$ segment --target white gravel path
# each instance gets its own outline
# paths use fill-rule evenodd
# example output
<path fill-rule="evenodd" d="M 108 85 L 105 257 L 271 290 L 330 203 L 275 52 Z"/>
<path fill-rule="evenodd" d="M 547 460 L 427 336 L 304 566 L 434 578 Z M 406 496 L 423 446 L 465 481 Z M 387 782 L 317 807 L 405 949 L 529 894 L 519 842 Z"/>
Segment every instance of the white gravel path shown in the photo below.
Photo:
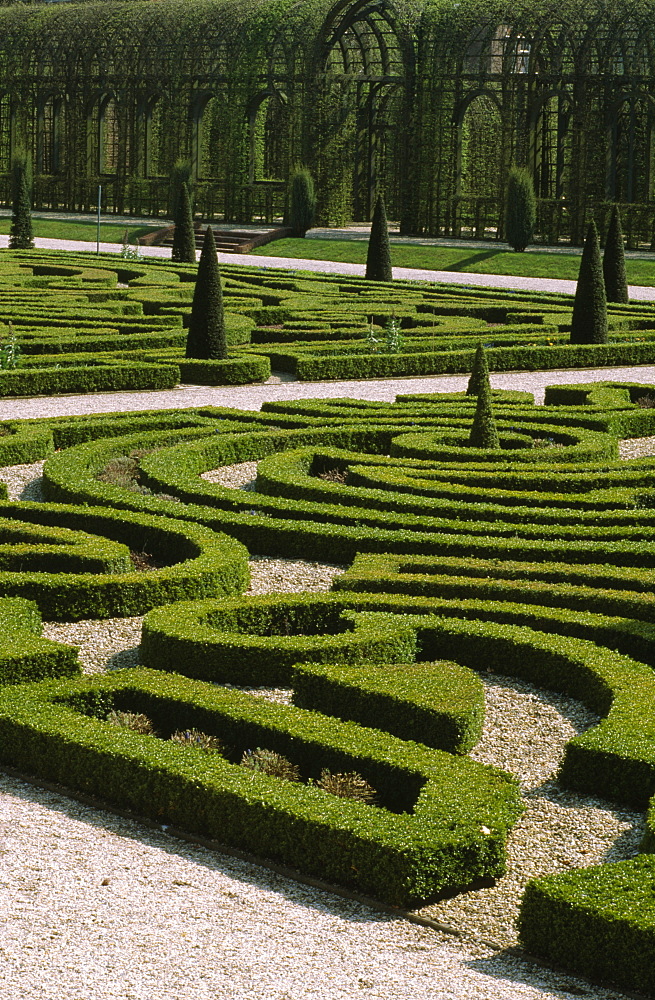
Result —
<path fill-rule="evenodd" d="M 466 389 L 468 376 L 445 375 L 443 376 L 358 381 L 308 382 L 288 381 L 233 387 L 182 386 L 171 390 L 103 393 L 92 396 L 79 395 L 7 399 L 0 399 L 0 420 L 37 418 L 92 413 L 211 406 L 220 406 L 259 411 L 263 402 L 271 401 L 336 397 L 392 402 L 398 394 L 448 392 L 459 392 Z M 494 389 L 519 389 L 534 393 L 536 403 L 543 403 L 545 386 L 605 381 L 627 381 L 655 385 L 655 366 L 501 373 L 492 373 L 491 382 Z"/>

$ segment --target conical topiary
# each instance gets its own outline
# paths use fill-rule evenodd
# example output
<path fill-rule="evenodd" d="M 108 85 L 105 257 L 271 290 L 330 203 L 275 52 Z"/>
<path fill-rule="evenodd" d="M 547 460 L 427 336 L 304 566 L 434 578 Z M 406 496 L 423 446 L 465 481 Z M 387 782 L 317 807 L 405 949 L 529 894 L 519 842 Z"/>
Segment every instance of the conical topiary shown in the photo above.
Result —
<path fill-rule="evenodd" d="M 479 343 L 476 352 L 471 375 L 468 382 L 466 394 L 478 396 L 482 392 L 485 387 L 491 392 L 488 363 L 485 351 L 481 343 Z"/>
<path fill-rule="evenodd" d="M 26 157 L 17 157 L 12 164 L 13 184 L 13 198 L 9 245 L 9 249 L 32 249 L 34 245 L 32 230 L 29 168 Z"/>
<path fill-rule="evenodd" d="M 593 219 L 589 224 L 581 261 L 573 309 L 570 342 L 577 344 L 607 343 L 608 330 L 607 308 L 598 234 L 595 223 Z"/>
<path fill-rule="evenodd" d="M 211 227 L 207 227 L 199 264 L 194 293 L 186 347 L 186 357 L 207 360 L 224 360 L 228 357 L 225 329 L 222 290 L 215 243 Z"/>
<path fill-rule="evenodd" d="M 313 225 L 316 206 L 316 198 L 312 176 L 307 167 L 298 167 L 292 175 L 290 182 L 290 198 L 289 223 L 296 237 L 304 237 L 307 231 Z"/>
<path fill-rule="evenodd" d="M 169 196 L 169 216 L 172 220 L 176 219 L 179 208 L 179 200 L 182 183 L 185 183 L 189 192 L 190 200 L 193 202 L 192 165 L 190 160 L 183 158 L 179 158 L 175 161 L 170 175 Z"/>
<path fill-rule="evenodd" d="M 368 247 L 365 278 L 370 280 L 383 281 L 392 281 L 392 270 L 386 212 L 383 197 L 378 194 L 374 210 Z"/>
<path fill-rule="evenodd" d="M 522 253 L 532 241 L 536 220 L 536 198 L 530 172 L 524 168 L 513 167 L 508 176 L 505 218 L 505 232 L 507 242 L 512 249 Z"/>
<path fill-rule="evenodd" d="M 471 447 L 486 449 L 500 449 L 499 437 L 492 409 L 491 394 L 490 386 L 482 386 L 477 398 L 476 410 L 468 441 Z"/>
<path fill-rule="evenodd" d="M 629 299 L 628 292 L 624 248 L 620 215 L 618 206 L 614 205 L 611 216 L 608 230 L 603 258 L 603 272 L 606 298 L 608 302 L 628 303 Z"/>
<path fill-rule="evenodd" d="M 177 202 L 177 215 L 174 220 L 175 224 L 172 252 L 172 261 L 186 263 L 196 263 L 196 244 L 191 205 L 187 184 L 182 181 Z"/>

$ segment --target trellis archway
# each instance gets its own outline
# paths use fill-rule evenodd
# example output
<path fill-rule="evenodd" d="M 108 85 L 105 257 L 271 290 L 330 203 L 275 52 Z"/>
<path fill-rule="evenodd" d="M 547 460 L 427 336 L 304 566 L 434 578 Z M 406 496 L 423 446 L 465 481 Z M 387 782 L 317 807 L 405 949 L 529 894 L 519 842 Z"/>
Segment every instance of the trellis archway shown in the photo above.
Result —
<path fill-rule="evenodd" d="M 315 155 L 319 179 L 328 193 L 323 210 L 328 218 L 337 221 L 343 215 L 358 220 L 370 220 L 377 193 L 384 192 L 390 217 L 400 218 L 402 202 L 403 124 L 402 118 L 408 77 L 409 45 L 403 43 L 396 21 L 396 12 L 391 4 L 372 0 L 341 0 L 331 10 L 320 31 L 315 57 L 316 71 L 315 87 L 320 115 Z"/>
<path fill-rule="evenodd" d="M 0 200 L 8 203 L 11 151 L 33 151 L 36 203 L 51 208 L 93 208 L 101 180 L 108 210 L 165 214 L 169 204 L 168 177 L 178 156 L 192 161 L 197 210 L 206 217 L 245 221 L 284 218 L 287 177 L 298 162 L 311 166 L 317 185 L 321 223 L 369 219 L 376 192 L 384 190 L 390 216 L 399 219 L 406 234 L 501 236 L 505 177 L 512 162 L 530 167 L 537 187 L 539 234 L 544 238 L 581 240 L 591 214 L 603 219 L 610 201 L 620 201 L 630 243 L 650 245 L 655 219 L 655 1 L 563 0 L 549 9 L 532 0 L 463 0 L 450 7 L 427 0 L 281 0 L 161 0 L 157 2 L 81 0 L 74 4 L 32 3 L 39 10 L 26 17 L 26 3 L 0 0 Z"/>

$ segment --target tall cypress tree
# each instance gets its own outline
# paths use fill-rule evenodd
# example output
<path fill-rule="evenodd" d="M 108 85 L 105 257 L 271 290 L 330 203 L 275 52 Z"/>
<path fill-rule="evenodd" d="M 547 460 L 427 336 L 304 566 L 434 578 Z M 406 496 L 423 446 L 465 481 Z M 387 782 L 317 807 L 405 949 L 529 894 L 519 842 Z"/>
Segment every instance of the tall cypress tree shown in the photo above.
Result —
<path fill-rule="evenodd" d="M 211 227 L 207 227 L 199 264 L 194 293 L 186 347 L 186 357 L 205 360 L 225 360 L 228 356 L 224 318 L 222 290 L 215 243 Z"/>
<path fill-rule="evenodd" d="M 12 165 L 13 183 L 13 198 L 9 245 L 9 249 L 32 249 L 34 246 L 32 230 L 29 167 L 26 157 L 16 157 Z"/>
<path fill-rule="evenodd" d="M 196 263 L 196 244 L 191 205 L 188 188 L 186 182 L 181 182 L 179 194 L 177 201 L 177 214 L 174 220 L 175 224 L 172 252 L 172 261 L 184 263 Z"/>
<path fill-rule="evenodd" d="M 523 168 L 513 167 L 508 176 L 505 218 L 505 228 L 507 242 L 512 249 L 522 253 L 532 241 L 536 220 L 536 199 L 531 175 L 527 169 Z"/>
<path fill-rule="evenodd" d="M 624 248 L 620 215 L 618 206 L 614 204 L 608 229 L 603 259 L 603 272 L 606 296 L 608 302 L 628 303 L 629 299 L 628 292 Z"/>
<path fill-rule="evenodd" d="M 573 309 L 570 343 L 581 344 L 607 343 L 608 323 L 605 289 L 598 234 L 594 220 L 589 223 L 581 261 Z"/>
<path fill-rule="evenodd" d="M 483 384 L 477 398 L 476 410 L 468 441 L 470 446 L 483 449 L 500 449 L 500 444 L 498 432 L 492 408 L 491 390 L 488 384 Z"/>
<path fill-rule="evenodd" d="M 378 195 L 374 210 L 368 247 L 365 278 L 370 280 L 383 281 L 392 281 L 392 270 L 386 212 L 384 201 L 382 195 Z"/>
<path fill-rule="evenodd" d="M 491 392 L 488 363 L 485 351 L 481 342 L 479 343 L 476 352 L 471 375 L 468 382 L 466 394 L 478 396 L 486 388 Z"/>

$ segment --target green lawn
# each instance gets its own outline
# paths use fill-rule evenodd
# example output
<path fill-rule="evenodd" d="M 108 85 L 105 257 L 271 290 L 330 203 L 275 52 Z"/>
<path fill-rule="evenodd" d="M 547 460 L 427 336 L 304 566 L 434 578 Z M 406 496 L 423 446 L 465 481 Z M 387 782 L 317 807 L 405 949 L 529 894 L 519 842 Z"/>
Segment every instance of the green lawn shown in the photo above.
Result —
<path fill-rule="evenodd" d="M 96 243 L 97 227 L 96 221 L 78 220 L 64 220 L 32 217 L 33 236 L 40 238 L 83 241 L 92 243 Z M 100 229 L 100 236 L 101 242 L 115 243 L 122 243 L 127 228 L 129 242 L 133 244 L 137 238 L 163 227 L 163 225 L 141 226 L 133 224 L 117 223 L 102 223 Z M 0 218 L 0 234 L 9 234 L 11 221 L 9 216 Z"/>
<path fill-rule="evenodd" d="M 577 279 L 580 260 L 579 256 L 550 253 L 531 249 L 523 253 L 516 253 L 503 249 L 455 248 L 399 245 L 391 243 L 392 262 L 395 266 L 426 269 L 568 279 Z M 365 263 L 367 250 L 367 240 L 286 239 L 271 243 L 252 252 L 258 255 Z M 655 253 L 652 261 L 630 260 L 626 262 L 629 283 L 637 285 L 655 285 Z"/>

